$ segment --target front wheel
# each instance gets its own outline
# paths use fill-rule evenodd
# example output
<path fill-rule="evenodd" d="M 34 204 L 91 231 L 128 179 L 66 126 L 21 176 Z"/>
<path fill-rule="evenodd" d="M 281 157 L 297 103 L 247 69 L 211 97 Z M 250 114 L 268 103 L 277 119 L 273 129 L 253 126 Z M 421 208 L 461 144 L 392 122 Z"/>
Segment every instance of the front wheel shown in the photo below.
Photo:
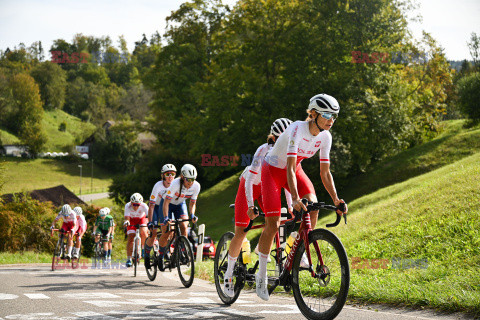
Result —
<path fill-rule="evenodd" d="M 234 233 L 228 232 L 223 235 L 218 243 L 216 253 L 214 259 L 214 276 L 216 289 L 219 296 L 223 303 L 229 305 L 235 302 L 239 296 L 241 291 L 243 288 L 245 283 L 244 276 L 239 276 L 240 270 L 240 261 L 241 257 L 237 260 L 233 276 L 234 294 L 233 298 L 225 294 L 223 286 L 224 284 L 224 275 L 227 269 L 228 263 L 228 253 L 231 241 L 234 237 Z"/>
<path fill-rule="evenodd" d="M 138 241 L 136 238 L 134 241 L 134 253 L 133 257 L 134 271 L 134 277 L 136 277 L 137 273 L 137 267 L 139 263 L 139 255 L 140 257 Z"/>
<path fill-rule="evenodd" d="M 183 285 L 188 288 L 193 284 L 195 268 L 194 270 L 194 259 L 192 249 L 189 241 L 185 236 L 181 236 L 176 240 L 175 251 L 176 265 L 180 279 Z"/>
<path fill-rule="evenodd" d="M 347 254 L 340 240 L 330 231 L 323 229 L 317 229 L 309 233 L 309 247 L 313 271 L 316 275 L 313 278 L 309 269 L 301 266 L 302 257 L 305 251 L 305 244 L 302 242 L 295 255 L 292 271 L 292 288 L 296 303 L 303 315 L 308 319 L 324 320 L 333 319 L 339 314 L 345 304 L 349 289 L 350 273 Z M 321 262 L 323 258 L 323 265 Z"/>
<path fill-rule="evenodd" d="M 151 269 L 145 268 L 148 277 L 150 281 L 154 281 L 156 277 L 157 273 L 157 259 L 159 259 L 157 252 L 158 252 L 158 247 L 156 243 L 155 242 L 152 249 L 151 249 L 149 257 Z M 144 255 L 147 255 L 146 251 Z M 146 256 L 145 259 L 147 259 Z"/>
<path fill-rule="evenodd" d="M 61 260 L 62 255 L 64 255 L 63 248 L 63 235 L 61 234 L 58 240 L 55 248 L 54 251 L 52 259 L 52 271 L 54 271 L 58 266 Z"/>

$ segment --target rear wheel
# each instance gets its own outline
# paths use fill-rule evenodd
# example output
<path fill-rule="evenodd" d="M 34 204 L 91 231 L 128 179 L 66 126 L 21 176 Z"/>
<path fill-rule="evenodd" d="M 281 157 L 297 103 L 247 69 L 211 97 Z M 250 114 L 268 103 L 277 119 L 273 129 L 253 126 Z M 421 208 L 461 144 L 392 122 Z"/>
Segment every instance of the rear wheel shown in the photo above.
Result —
<path fill-rule="evenodd" d="M 101 268 L 102 260 L 102 256 L 103 254 L 102 249 L 102 245 L 100 240 L 99 242 L 94 245 L 94 263 L 93 263 L 96 269 L 97 269 Z"/>
<path fill-rule="evenodd" d="M 176 265 L 180 279 L 183 285 L 188 288 L 192 285 L 194 278 L 194 271 L 195 273 L 194 264 L 194 259 L 192 250 L 189 240 L 184 236 L 179 236 L 176 242 L 175 251 Z"/>
<path fill-rule="evenodd" d="M 72 258 L 72 269 L 77 269 L 79 266 L 79 261 L 81 257 L 81 248 L 79 248 L 78 257 L 76 258 Z"/>
<path fill-rule="evenodd" d="M 305 244 L 302 242 L 295 255 L 292 271 L 292 288 L 296 303 L 303 315 L 308 319 L 316 319 L 320 320 L 333 319 L 339 314 L 345 304 L 349 289 L 350 273 L 347 254 L 340 240 L 330 231 L 323 229 L 317 229 L 309 233 L 309 248 L 311 256 L 313 270 L 316 277 L 312 277 L 311 273 L 308 268 L 301 267 L 300 263 L 305 250 Z M 321 257 L 323 260 L 323 265 L 321 262 Z"/>
<path fill-rule="evenodd" d="M 225 304 L 229 305 L 235 302 L 239 296 L 242 289 L 243 289 L 245 282 L 244 277 L 239 276 L 240 270 L 240 262 L 241 256 L 237 261 L 234 270 L 233 278 L 234 292 L 234 296 L 230 297 L 225 294 L 223 286 L 224 284 L 224 276 L 227 269 L 228 263 L 228 252 L 230 245 L 231 241 L 234 237 L 234 233 L 230 232 L 226 232 L 221 238 L 217 246 L 217 250 L 214 259 L 214 276 L 216 289 L 218 294 L 220 298 Z"/>

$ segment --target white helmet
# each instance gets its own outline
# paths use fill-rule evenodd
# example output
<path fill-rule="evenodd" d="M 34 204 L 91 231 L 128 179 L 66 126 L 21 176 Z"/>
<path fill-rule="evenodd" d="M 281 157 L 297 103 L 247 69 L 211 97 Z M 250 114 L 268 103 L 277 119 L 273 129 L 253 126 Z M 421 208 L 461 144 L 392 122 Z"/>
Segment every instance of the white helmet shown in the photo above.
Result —
<path fill-rule="evenodd" d="M 161 171 L 161 175 L 162 174 L 166 172 L 173 171 L 173 172 L 177 172 L 176 167 L 172 164 L 166 164 L 162 167 Z"/>
<path fill-rule="evenodd" d="M 315 111 L 320 112 L 328 112 L 332 113 L 337 114 L 339 113 L 340 107 L 337 100 L 333 97 L 329 95 L 325 94 L 318 94 L 311 98 L 310 101 L 307 111 L 314 109 Z"/>
<path fill-rule="evenodd" d="M 276 120 L 272 123 L 270 134 L 277 136 L 277 137 L 281 135 L 288 127 L 292 122 L 292 121 L 286 118 L 280 118 Z"/>
<path fill-rule="evenodd" d="M 193 165 L 189 164 L 186 164 L 182 166 L 181 170 L 181 174 L 186 178 L 191 178 L 196 179 L 197 175 L 197 171 L 195 167 Z"/>
<path fill-rule="evenodd" d="M 78 206 L 73 209 L 73 211 L 77 214 L 75 215 L 79 216 L 83 214 L 83 211 L 81 207 Z"/>
<path fill-rule="evenodd" d="M 110 208 L 106 207 L 104 208 L 103 208 L 107 213 L 107 215 L 110 214 L 111 211 Z"/>
<path fill-rule="evenodd" d="M 143 203 L 143 198 L 141 194 L 139 193 L 135 193 L 131 196 L 130 201 L 133 203 Z"/>
<path fill-rule="evenodd" d="M 68 216 L 72 210 L 69 204 L 65 204 L 65 206 L 64 204 L 61 210 L 60 213 L 61 214 L 64 216 Z"/>
<path fill-rule="evenodd" d="M 102 216 L 107 216 L 108 214 L 107 210 L 105 209 L 107 208 L 103 208 L 99 210 L 99 215 Z"/>

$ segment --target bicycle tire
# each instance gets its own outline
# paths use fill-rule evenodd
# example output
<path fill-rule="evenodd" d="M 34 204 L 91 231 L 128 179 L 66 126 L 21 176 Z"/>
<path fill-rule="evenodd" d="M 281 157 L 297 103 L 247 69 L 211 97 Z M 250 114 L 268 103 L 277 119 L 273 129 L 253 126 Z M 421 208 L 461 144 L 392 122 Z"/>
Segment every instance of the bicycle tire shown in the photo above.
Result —
<path fill-rule="evenodd" d="M 101 265 L 102 249 L 101 245 L 101 241 L 97 242 L 99 243 L 94 244 L 94 265 L 96 269 L 100 269 Z"/>
<path fill-rule="evenodd" d="M 137 267 L 139 258 L 138 247 L 137 241 L 135 238 L 134 243 L 134 253 L 133 257 L 134 261 L 133 260 L 134 268 L 134 277 L 136 277 L 137 273 Z"/>
<path fill-rule="evenodd" d="M 80 248 L 78 254 L 78 258 L 72 258 L 71 263 L 72 261 L 72 269 L 77 269 L 79 266 L 79 261 L 81 257 L 81 254 L 82 248 Z"/>
<path fill-rule="evenodd" d="M 52 259 L 52 271 L 55 271 L 57 267 L 56 267 L 61 259 L 63 243 L 63 234 L 60 234 L 60 236 L 55 247 Z"/>
<path fill-rule="evenodd" d="M 183 285 L 187 288 L 191 286 L 194 280 L 195 266 L 194 258 L 191 246 L 189 240 L 184 236 L 179 236 L 176 242 L 175 247 L 175 252 L 176 266 L 178 271 L 179 277 Z"/>
<path fill-rule="evenodd" d="M 245 282 L 242 278 L 238 276 L 238 269 L 236 265 L 233 278 L 234 284 L 234 296 L 232 297 L 227 296 L 223 291 L 224 275 L 227 269 L 228 261 L 228 252 L 230 245 L 230 243 L 234 236 L 234 232 L 226 232 L 220 239 L 217 245 L 216 252 L 214 259 L 214 276 L 216 289 L 219 296 L 223 303 L 229 305 L 235 302 L 238 298 L 242 289 L 243 289 Z M 236 264 L 239 265 L 241 257 L 238 258 Z"/>
<path fill-rule="evenodd" d="M 316 274 L 321 275 L 319 278 L 313 278 L 308 269 L 300 267 L 300 263 L 305 250 L 305 245 L 302 241 L 295 255 L 292 270 L 292 286 L 294 297 L 298 307 L 302 313 L 307 319 L 324 320 L 334 319 L 341 311 L 346 301 L 348 293 L 350 280 L 350 272 L 347 254 L 341 242 L 337 236 L 328 230 L 322 229 L 317 229 L 309 233 L 310 250 L 313 268 Z M 318 259 L 318 253 L 313 243 L 317 242 L 324 264 L 320 266 Z M 315 300 L 311 304 L 310 300 Z"/>
<path fill-rule="evenodd" d="M 148 277 L 150 281 L 154 281 L 156 277 L 157 273 L 157 261 L 159 257 L 158 257 L 157 253 L 157 249 L 155 245 L 155 243 L 150 252 L 150 260 L 151 268 L 150 270 L 146 268 L 147 277 Z"/>

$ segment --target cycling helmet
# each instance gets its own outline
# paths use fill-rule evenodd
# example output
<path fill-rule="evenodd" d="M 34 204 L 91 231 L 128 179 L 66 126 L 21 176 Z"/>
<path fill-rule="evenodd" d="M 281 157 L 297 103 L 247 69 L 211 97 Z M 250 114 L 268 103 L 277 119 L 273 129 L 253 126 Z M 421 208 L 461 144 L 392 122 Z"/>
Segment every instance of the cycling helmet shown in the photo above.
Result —
<path fill-rule="evenodd" d="M 73 209 L 73 211 L 77 214 L 75 215 L 79 216 L 83 214 L 83 211 L 81 207 L 78 206 Z"/>
<path fill-rule="evenodd" d="M 193 165 L 189 164 L 185 164 L 181 169 L 181 174 L 186 178 L 191 178 L 196 179 L 197 175 L 197 171 L 195 167 Z"/>
<path fill-rule="evenodd" d="M 111 211 L 110 208 L 106 207 L 104 208 L 107 213 L 107 215 L 110 214 Z"/>
<path fill-rule="evenodd" d="M 292 122 L 292 121 L 286 118 L 280 118 L 276 120 L 272 123 L 270 134 L 274 135 L 278 137 L 279 136 L 283 133 Z"/>
<path fill-rule="evenodd" d="M 337 100 L 333 97 L 329 95 L 325 94 L 318 94 L 311 98 L 310 101 L 307 111 L 314 110 L 320 113 L 321 112 L 328 112 L 332 113 L 337 114 L 339 113 L 340 107 Z"/>
<path fill-rule="evenodd" d="M 107 216 L 108 212 L 107 212 L 106 208 L 103 208 L 99 210 L 99 215 L 103 217 L 103 216 Z"/>
<path fill-rule="evenodd" d="M 139 193 L 135 193 L 131 196 L 130 201 L 133 203 L 143 203 L 143 198 L 141 194 Z"/>
<path fill-rule="evenodd" d="M 64 216 L 68 216 L 72 210 L 69 204 L 65 204 L 65 206 L 64 204 L 61 210 L 60 213 L 61 214 Z"/>
<path fill-rule="evenodd" d="M 174 171 L 172 172 L 177 172 L 176 167 L 172 164 L 166 164 L 162 167 L 161 171 L 161 175 L 162 174 L 166 172 L 169 172 Z"/>

